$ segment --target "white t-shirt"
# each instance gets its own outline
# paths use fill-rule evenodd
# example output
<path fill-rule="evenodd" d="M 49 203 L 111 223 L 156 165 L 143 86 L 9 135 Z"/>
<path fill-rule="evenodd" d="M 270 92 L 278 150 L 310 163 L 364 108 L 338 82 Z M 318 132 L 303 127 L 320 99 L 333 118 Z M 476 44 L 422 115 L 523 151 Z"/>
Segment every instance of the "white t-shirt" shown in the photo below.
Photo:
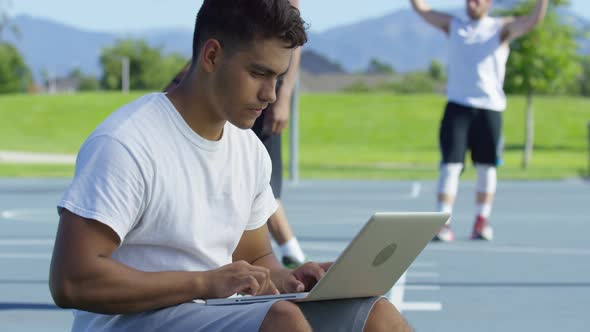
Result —
<path fill-rule="evenodd" d="M 58 205 L 58 210 L 65 208 L 82 217 L 97 220 L 113 229 L 121 240 L 121 245 L 113 254 L 114 260 L 143 271 L 161 271 L 176 270 L 195 271 L 210 270 L 232 262 L 232 254 L 245 230 L 254 230 L 264 225 L 277 206 L 270 186 L 271 162 L 267 150 L 251 130 L 242 130 L 229 123 L 225 125 L 222 137 L 219 141 L 209 141 L 199 136 L 190 128 L 165 95 L 161 93 L 153 93 L 142 97 L 116 111 L 99 126 L 84 143 L 78 154 L 74 179 Z"/>
<path fill-rule="evenodd" d="M 480 20 L 465 20 L 458 18 L 453 18 L 450 25 L 447 94 L 448 100 L 462 105 L 497 111 L 504 111 L 506 107 L 506 98 L 503 88 L 506 70 L 506 65 L 510 51 L 508 46 L 502 44 L 501 37 L 503 27 L 502 18 L 494 18 L 486 16 Z"/>

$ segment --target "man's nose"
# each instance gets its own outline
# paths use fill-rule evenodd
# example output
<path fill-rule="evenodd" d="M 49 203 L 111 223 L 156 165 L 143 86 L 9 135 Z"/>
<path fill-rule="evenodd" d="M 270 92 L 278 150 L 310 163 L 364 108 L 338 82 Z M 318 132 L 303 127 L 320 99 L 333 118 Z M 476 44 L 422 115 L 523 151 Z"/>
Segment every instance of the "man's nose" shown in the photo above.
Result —
<path fill-rule="evenodd" d="M 277 98 L 276 93 L 276 80 L 269 80 L 264 82 L 264 84 L 260 93 L 260 99 L 268 103 L 273 103 L 275 102 Z"/>

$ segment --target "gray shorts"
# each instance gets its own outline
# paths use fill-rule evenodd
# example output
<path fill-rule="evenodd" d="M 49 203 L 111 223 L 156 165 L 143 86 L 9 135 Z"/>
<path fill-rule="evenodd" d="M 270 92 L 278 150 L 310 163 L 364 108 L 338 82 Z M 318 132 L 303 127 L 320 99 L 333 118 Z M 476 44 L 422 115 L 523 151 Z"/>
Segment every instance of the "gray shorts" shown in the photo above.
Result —
<path fill-rule="evenodd" d="M 78 312 L 71 331 L 149 331 L 156 332 L 173 331 L 177 332 L 216 331 L 258 331 L 270 308 L 274 302 L 252 304 L 221 306 L 207 306 L 196 303 L 187 303 L 172 307 L 131 315 L 101 315 L 82 312 Z M 362 331 L 373 306 L 381 297 L 372 297 L 372 298 L 311 302 L 298 304 L 314 331 Z"/>

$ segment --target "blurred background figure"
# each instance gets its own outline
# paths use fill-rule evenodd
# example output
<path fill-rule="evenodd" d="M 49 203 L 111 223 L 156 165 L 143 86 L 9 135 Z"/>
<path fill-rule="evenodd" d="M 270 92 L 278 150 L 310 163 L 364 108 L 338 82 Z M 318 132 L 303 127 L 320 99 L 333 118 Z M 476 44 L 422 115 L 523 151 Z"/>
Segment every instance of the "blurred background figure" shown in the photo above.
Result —
<path fill-rule="evenodd" d="M 499 162 L 498 148 L 502 135 L 502 113 L 506 108 L 506 98 L 503 88 L 510 42 L 524 35 L 542 21 L 547 10 L 548 0 L 538 0 L 534 9 L 529 15 L 518 17 L 492 17 L 488 16 L 493 0 L 466 0 L 467 20 L 432 10 L 425 0 L 411 0 L 412 7 L 425 21 L 446 33 L 449 40 L 448 77 L 447 88 L 447 102 L 440 128 L 439 139 L 440 150 L 442 155 L 438 183 L 437 210 L 444 212 L 452 212 L 457 192 L 460 175 L 464 167 L 465 153 L 469 149 L 477 171 L 476 192 L 477 211 L 471 239 L 492 240 L 494 231 L 488 222 L 497 185 L 496 167 Z M 449 242 L 455 239 L 449 222 L 440 231 L 434 240 Z"/>

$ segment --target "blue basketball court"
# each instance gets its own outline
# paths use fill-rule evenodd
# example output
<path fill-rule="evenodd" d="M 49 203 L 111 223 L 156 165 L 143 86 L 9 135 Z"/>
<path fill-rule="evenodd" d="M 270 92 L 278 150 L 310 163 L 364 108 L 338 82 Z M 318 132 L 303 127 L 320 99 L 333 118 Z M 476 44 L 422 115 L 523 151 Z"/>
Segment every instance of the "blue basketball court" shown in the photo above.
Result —
<path fill-rule="evenodd" d="M 580 180 L 542 182 L 524 181 L 509 182 L 500 180 L 495 208 L 491 218 L 495 232 L 495 240 L 489 243 L 468 241 L 474 215 L 474 183 L 462 181 L 453 219 L 456 241 L 452 243 L 430 243 L 388 295 L 417 331 L 587 331 L 590 323 L 587 312 L 590 305 L 590 184 Z M 58 219 L 55 206 L 70 180 L 14 179 L 0 179 L 0 331 L 68 331 L 72 320 L 72 312 L 54 307 L 48 289 L 48 269 Z M 431 211 L 434 205 L 434 181 L 302 181 L 297 184 L 285 184 L 283 199 L 291 224 L 307 255 L 314 260 L 333 260 L 375 211 Z"/>

